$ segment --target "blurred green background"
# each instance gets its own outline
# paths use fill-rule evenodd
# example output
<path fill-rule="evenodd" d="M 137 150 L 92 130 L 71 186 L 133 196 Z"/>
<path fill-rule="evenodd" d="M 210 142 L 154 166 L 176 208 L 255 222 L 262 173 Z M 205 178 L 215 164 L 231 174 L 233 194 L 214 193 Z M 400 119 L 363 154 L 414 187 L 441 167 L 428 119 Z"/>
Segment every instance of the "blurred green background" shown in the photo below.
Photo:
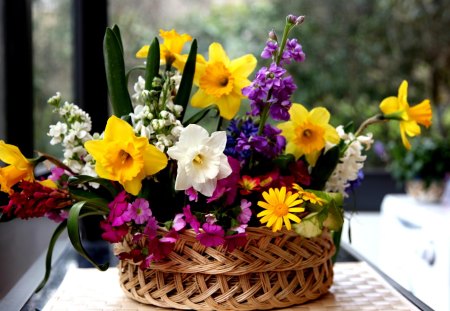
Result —
<path fill-rule="evenodd" d="M 397 89 L 403 79 L 409 80 L 409 104 L 413 105 L 429 97 L 434 109 L 433 125 L 424 135 L 432 134 L 447 137 L 450 126 L 450 1 L 438 0 L 381 0 L 375 1 L 353 0 L 344 1 L 322 0 L 303 0 L 297 1 L 275 0 L 192 1 L 172 0 L 159 1 L 109 0 L 109 25 L 118 24 L 121 29 L 125 50 L 127 69 L 142 62 L 134 57 L 135 52 L 144 44 L 149 44 L 160 28 L 168 30 L 174 28 L 181 33 L 188 33 L 199 40 L 199 52 L 205 55 L 209 44 L 216 41 L 221 43 L 232 58 L 252 52 L 259 58 L 258 67 L 269 64 L 267 60 L 262 60 L 259 56 L 265 44 L 268 32 L 272 29 L 281 37 L 285 16 L 290 14 L 307 16 L 305 22 L 290 34 L 298 38 L 306 54 L 306 62 L 299 64 L 292 64 L 289 68 L 298 87 L 293 100 L 310 107 L 325 106 L 332 112 L 332 125 L 346 124 L 353 120 L 356 126 L 366 118 L 378 112 L 378 104 L 385 97 L 397 94 Z M 71 5 L 69 0 L 34 0 L 33 5 L 35 109 L 43 116 L 35 120 L 36 132 L 35 142 L 37 150 L 56 153 L 48 144 L 49 138 L 41 134 L 48 131 L 48 125 L 55 121 L 46 102 L 56 91 L 60 91 L 64 99 L 73 101 L 71 58 L 73 54 L 70 11 Z M 394 139 L 401 144 L 396 124 L 369 128 L 379 142 L 386 143 Z M 383 168 L 385 163 L 371 151 L 367 167 L 377 169 Z"/>

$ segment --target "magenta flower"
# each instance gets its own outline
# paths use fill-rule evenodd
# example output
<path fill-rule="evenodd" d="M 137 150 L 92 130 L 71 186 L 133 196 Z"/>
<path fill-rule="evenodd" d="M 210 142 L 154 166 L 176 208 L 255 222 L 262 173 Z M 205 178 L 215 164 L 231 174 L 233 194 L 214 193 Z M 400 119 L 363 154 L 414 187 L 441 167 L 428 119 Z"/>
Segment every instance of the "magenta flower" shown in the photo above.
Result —
<path fill-rule="evenodd" d="M 127 219 L 132 220 L 137 224 L 143 224 L 152 216 L 152 212 L 150 208 L 149 207 L 149 203 L 146 199 L 142 198 L 138 198 L 131 204 L 130 204 L 128 209 L 125 214 Z"/>
<path fill-rule="evenodd" d="M 123 218 L 123 214 L 127 211 L 129 203 L 127 202 L 128 196 L 125 191 L 121 191 L 108 206 L 110 208 L 110 212 L 108 216 L 108 221 L 114 226 L 120 226 L 131 219 L 129 219 Z"/>
<path fill-rule="evenodd" d="M 154 216 L 150 216 L 152 217 L 149 217 L 145 228 L 144 229 L 143 233 L 147 235 L 149 239 L 152 239 L 156 237 L 157 236 L 158 224 L 158 223 L 155 217 Z"/>
<path fill-rule="evenodd" d="M 227 250 L 231 252 L 235 249 L 240 247 L 244 247 L 247 243 L 247 237 L 245 233 L 237 233 L 239 234 L 229 235 L 225 237 L 226 245 Z"/>
<path fill-rule="evenodd" d="M 185 215 L 181 213 L 182 214 L 179 214 L 175 215 L 175 219 L 174 217 L 172 228 L 177 231 L 179 231 L 183 229 L 186 225 L 186 221 L 184 219 Z"/>
<path fill-rule="evenodd" d="M 185 194 L 188 196 L 189 200 L 189 201 L 193 201 L 197 202 L 198 198 L 198 192 L 192 187 L 189 188 L 185 190 Z"/>
<path fill-rule="evenodd" d="M 221 179 L 217 181 L 216 189 L 211 197 L 207 199 L 207 203 L 212 202 L 224 196 L 225 198 L 225 204 L 229 205 L 232 204 L 236 197 L 238 188 L 238 184 L 240 177 L 240 162 L 232 157 L 228 156 L 228 162 L 232 170 L 231 174 L 225 178 Z"/>
<path fill-rule="evenodd" d="M 224 244 L 225 240 L 224 235 L 224 231 L 222 227 L 216 224 L 204 223 L 202 227 L 204 231 L 205 232 L 197 235 L 197 239 L 201 242 L 201 244 L 207 247 L 211 247 L 218 246 Z"/>
<path fill-rule="evenodd" d="M 106 221 L 101 221 L 100 224 L 101 229 L 104 231 L 101 236 L 105 240 L 112 243 L 117 243 L 122 241 L 125 236 L 128 232 L 128 228 L 127 225 L 123 225 L 116 227 L 114 227 Z"/>
<path fill-rule="evenodd" d="M 183 209 L 183 213 L 185 217 L 185 221 L 193 228 L 196 233 L 199 233 L 200 223 L 195 216 L 191 213 L 190 206 L 191 205 L 186 205 Z"/>

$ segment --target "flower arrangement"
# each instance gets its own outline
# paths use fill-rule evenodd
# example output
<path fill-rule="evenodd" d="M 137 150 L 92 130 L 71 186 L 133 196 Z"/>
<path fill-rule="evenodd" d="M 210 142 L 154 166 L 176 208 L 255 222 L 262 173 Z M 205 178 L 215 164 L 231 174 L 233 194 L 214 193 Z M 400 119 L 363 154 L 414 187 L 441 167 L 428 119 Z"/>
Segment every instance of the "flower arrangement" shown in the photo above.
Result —
<path fill-rule="evenodd" d="M 59 92 L 48 101 L 62 120 L 49 128 L 50 144 L 62 146 L 63 160 L 41 152 L 35 159 L 26 159 L 17 147 L 0 141 L 0 158 L 6 165 L 0 169 L 1 190 L 9 195 L 9 204 L 0 207 L 2 222 L 14 218 L 48 217 L 60 223 L 49 246 L 50 261 L 53 246 L 60 233 L 66 229 L 75 248 L 101 270 L 108 265 L 97 265 L 85 251 L 80 240 L 78 222 L 80 218 L 101 214 L 102 238 L 116 245 L 115 252 L 120 259 L 133 260 L 142 270 L 166 258 L 172 251 L 181 232 L 189 229 L 204 247 L 221 248 L 231 252 L 246 245 L 248 228 L 265 226 L 274 232 L 288 230 L 307 238 L 319 236 L 324 230 L 340 232 L 343 222 L 343 197 L 360 182 L 366 152 L 372 144 L 372 135 L 362 133 L 369 125 L 391 120 L 399 123 L 403 144 L 409 149 L 408 138 L 420 134 L 420 125 L 430 126 L 432 110 L 428 99 L 411 108 L 407 101 L 407 83 L 403 82 L 396 97 L 388 97 L 380 103 L 381 113 L 368 119 L 355 131 L 352 124 L 335 127 L 330 123 L 331 114 L 324 107 L 308 108 L 290 100 L 297 87 L 286 65 L 305 61 L 305 52 L 296 38 L 289 38 L 290 31 L 304 22 L 304 17 L 288 15 L 281 39 L 272 30 L 260 57 L 268 62 L 249 80 L 257 65 L 256 57 L 249 54 L 231 60 L 219 42 L 209 45 L 208 59 L 197 53 L 197 40 L 186 34 L 161 30 L 162 43 L 156 38 L 135 55 L 146 60 L 139 69 L 143 74 L 134 85 L 134 93 L 130 97 L 119 28 L 115 26 L 107 29 L 104 42 L 105 67 L 113 114 L 108 120 L 103 133 L 91 133 L 91 121 L 88 114 L 75 105 L 63 101 Z M 49 176 L 41 180 L 34 175 L 35 166 L 42 162 L 51 163 Z M 189 54 L 182 54 L 184 45 L 192 41 Z"/>

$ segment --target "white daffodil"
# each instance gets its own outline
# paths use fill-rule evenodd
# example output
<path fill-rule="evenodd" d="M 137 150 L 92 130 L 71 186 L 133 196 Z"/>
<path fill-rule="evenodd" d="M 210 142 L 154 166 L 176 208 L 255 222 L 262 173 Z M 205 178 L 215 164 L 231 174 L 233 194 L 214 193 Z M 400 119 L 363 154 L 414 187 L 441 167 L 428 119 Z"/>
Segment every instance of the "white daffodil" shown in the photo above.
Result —
<path fill-rule="evenodd" d="M 213 132 L 210 137 L 206 130 L 200 126 L 195 124 L 190 124 L 182 131 L 178 142 L 167 151 L 168 155 L 173 159 L 178 160 L 178 168 L 175 186 L 175 190 L 185 190 L 191 187 L 206 196 L 211 197 L 216 187 L 217 181 L 228 176 L 232 171 L 226 156 L 223 154 L 226 144 L 226 133 L 223 131 Z"/>

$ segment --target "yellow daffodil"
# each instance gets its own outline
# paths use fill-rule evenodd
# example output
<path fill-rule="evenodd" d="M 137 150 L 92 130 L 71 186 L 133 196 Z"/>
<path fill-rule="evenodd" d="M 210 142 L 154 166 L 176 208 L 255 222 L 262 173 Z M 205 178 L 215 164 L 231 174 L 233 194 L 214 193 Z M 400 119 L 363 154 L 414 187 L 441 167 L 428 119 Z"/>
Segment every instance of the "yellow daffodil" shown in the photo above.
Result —
<path fill-rule="evenodd" d="M 335 128 L 328 123 L 330 119 L 330 114 L 327 109 L 320 107 L 312 109 L 310 112 L 301 104 L 293 104 L 289 111 L 291 120 L 280 124 L 278 126 L 282 131 L 282 135 L 287 139 L 286 153 L 292 153 L 297 159 L 304 154 L 309 164 L 314 166 L 321 151 L 325 146 L 326 142 L 336 144 L 339 142 L 340 138 Z"/>
<path fill-rule="evenodd" d="M 250 54 L 245 55 L 233 60 L 230 60 L 223 48 L 219 43 L 214 43 L 209 46 L 209 61 L 201 61 L 197 60 L 194 82 L 199 87 L 198 91 L 194 94 L 191 103 L 193 107 L 204 108 L 212 104 L 216 104 L 219 108 L 221 117 L 228 119 L 232 119 L 239 110 L 241 100 L 243 97 L 241 90 L 251 83 L 247 78 L 254 70 L 257 62 L 255 57 Z"/>
<path fill-rule="evenodd" d="M 412 107 L 409 106 L 407 99 L 407 94 L 408 82 L 403 80 L 398 90 L 398 97 L 393 96 L 385 98 L 381 103 L 380 108 L 386 119 L 400 119 L 400 131 L 403 144 L 408 149 L 412 148 L 407 138 L 407 136 L 413 137 L 418 135 L 422 132 L 419 124 L 429 127 L 431 125 L 432 113 L 430 102 L 428 99 L 423 100 L 422 102 Z"/>
<path fill-rule="evenodd" d="M 21 152 L 18 147 L 8 144 L 7 145 L 4 141 L 0 140 L 0 161 L 10 165 L 0 168 L 0 190 L 9 194 L 13 192 L 12 187 L 19 182 L 23 180 L 30 181 L 34 181 L 34 166 Z"/>
<path fill-rule="evenodd" d="M 143 137 L 137 137 L 134 132 L 132 127 L 125 121 L 120 119 L 115 116 L 111 116 L 108 121 L 106 127 L 103 140 L 92 140 L 85 143 L 86 150 L 92 155 L 96 162 L 95 167 L 96 172 L 100 177 L 119 182 L 124 187 L 126 191 L 134 195 L 138 194 L 142 186 L 142 180 L 146 177 L 155 174 L 167 166 L 167 158 L 164 153 L 148 142 L 147 138 Z"/>
<path fill-rule="evenodd" d="M 182 51 L 184 44 L 192 40 L 191 36 L 187 34 L 181 34 L 177 33 L 174 29 L 167 31 L 160 29 L 159 33 L 163 41 L 160 45 L 160 57 L 163 63 L 169 64 L 173 64 L 176 68 L 180 70 L 183 65 L 177 58 Z M 150 45 L 144 45 L 136 54 L 136 58 L 146 58 L 148 54 Z"/>
<path fill-rule="evenodd" d="M 264 209 L 266 209 L 257 214 L 257 217 L 262 217 L 259 221 L 263 224 L 267 222 L 267 227 L 272 227 L 272 231 L 275 232 L 282 229 L 283 221 L 289 231 L 291 228 L 290 220 L 300 224 L 301 218 L 291 213 L 303 212 L 304 208 L 298 206 L 304 201 L 299 198 L 299 193 L 292 194 L 290 191 L 286 193 L 286 187 L 281 187 L 281 189 L 275 188 L 270 188 L 268 192 L 266 191 L 262 194 L 265 201 L 259 201 L 258 205 Z"/>

